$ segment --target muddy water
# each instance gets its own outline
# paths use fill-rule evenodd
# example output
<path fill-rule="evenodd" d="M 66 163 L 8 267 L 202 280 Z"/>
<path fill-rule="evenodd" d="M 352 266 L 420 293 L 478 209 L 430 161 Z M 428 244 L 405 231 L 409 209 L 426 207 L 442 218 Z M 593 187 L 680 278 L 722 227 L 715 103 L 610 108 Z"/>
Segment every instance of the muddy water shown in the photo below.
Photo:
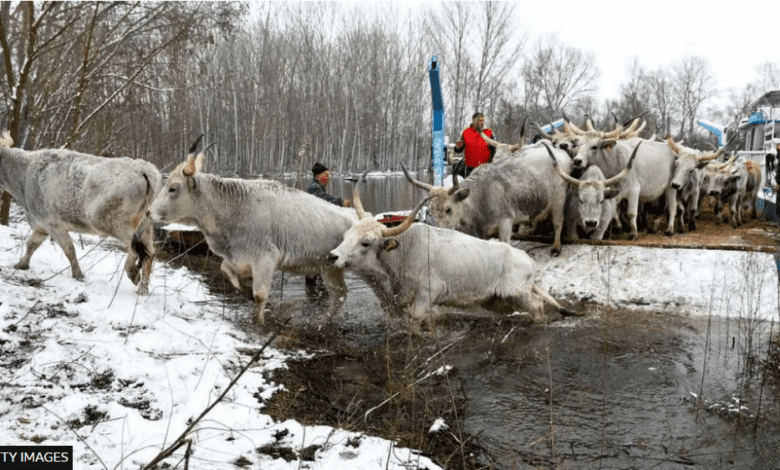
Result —
<path fill-rule="evenodd" d="M 679 317 L 671 313 L 608 311 L 597 305 L 577 306 L 588 313 L 586 317 L 530 326 L 517 319 L 478 311 L 444 311 L 433 331 L 420 336 L 412 335 L 403 320 L 387 320 L 375 296 L 358 278 L 347 275 L 349 295 L 342 311 L 330 323 L 323 320 L 327 297 L 321 286 L 307 287 L 300 276 L 277 274 L 267 320 L 278 325 L 290 315 L 293 319 L 277 340 L 277 347 L 307 350 L 313 357 L 294 362 L 273 378 L 294 392 L 265 405 L 275 417 L 337 426 L 386 437 L 422 450 L 447 468 L 674 469 L 780 469 L 780 391 L 775 377 L 765 379 L 768 324 L 746 328 L 735 320 Z M 179 259 L 202 273 L 209 286 L 225 300 L 228 319 L 251 331 L 251 302 L 232 293 L 219 274 L 216 258 L 184 257 Z M 443 418 L 450 429 L 434 433 L 427 432 L 436 418 Z"/>

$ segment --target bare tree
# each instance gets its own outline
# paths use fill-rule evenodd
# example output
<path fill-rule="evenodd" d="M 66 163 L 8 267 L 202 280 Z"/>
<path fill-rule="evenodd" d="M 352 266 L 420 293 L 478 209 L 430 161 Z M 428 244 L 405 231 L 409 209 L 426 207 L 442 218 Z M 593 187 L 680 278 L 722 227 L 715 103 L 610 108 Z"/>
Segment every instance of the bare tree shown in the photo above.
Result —
<path fill-rule="evenodd" d="M 673 112 L 678 106 L 671 74 L 664 67 L 657 70 L 646 74 L 649 102 L 650 107 L 656 119 L 656 132 L 662 136 L 671 131 Z"/>
<path fill-rule="evenodd" d="M 482 17 L 478 27 L 480 48 L 475 75 L 473 108 L 485 110 L 492 115 L 501 97 L 499 91 L 501 85 L 507 83 L 509 73 L 518 61 L 525 42 L 525 36 L 519 35 L 514 31 L 515 19 L 515 3 L 489 1 L 481 4 Z M 486 105 L 486 99 L 491 103 Z"/>
<path fill-rule="evenodd" d="M 674 73 L 673 77 L 674 91 L 677 99 L 677 103 L 681 110 L 680 136 L 685 136 L 686 123 L 688 126 L 688 135 L 692 137 L 695 131 L 694 122 L 702 104 L 710 98 L 716 95 L 715 83 L 708 62 L 702 58 L 695 56 L 684 59 L 673 67 Z"/>
<path fill-rule="evenodd" d="M 780 89 L 780 66 L 776 63 L 768 61 L 759 65 L 757 69 L 760 75 L 760 88 L 765 91 L 777 89 Z"/>
<path fill-rule="evenodd" d="M 433 42 L 434 50 L 439 52 L 438 58 L 447 72 L 443 77 L 443 87 L 449 102 L 451 99 L 452 118 L 448 121 L 449 135 L 458 135 L 463 121 L 467 112 L 465 111 L 468 98 L 467 90 L 469 86 L 469 78 L 472 72 L 473 66 L 468 50 L 471 46 L 472 40 L 469 33 L 470 6 L 464 2 L 445 2 L 428 16 L 429 20 L 425 24 L 427 37 Z"/>
<path fill-rule="evenodd" d="M 599 73 L 592 54 L 585 53 L 578 48 L 563 45 L 555 35 L 550 35 L 537 41 L 530 55 L 525 61 L 522 71 L 522 75 L 525 82 L 525 95 L 526 107 L 532 110 L 546 120 L 551 120 L 560 113 L 562 109 L 579 98 L 592 95 L 595 91 Z"/>

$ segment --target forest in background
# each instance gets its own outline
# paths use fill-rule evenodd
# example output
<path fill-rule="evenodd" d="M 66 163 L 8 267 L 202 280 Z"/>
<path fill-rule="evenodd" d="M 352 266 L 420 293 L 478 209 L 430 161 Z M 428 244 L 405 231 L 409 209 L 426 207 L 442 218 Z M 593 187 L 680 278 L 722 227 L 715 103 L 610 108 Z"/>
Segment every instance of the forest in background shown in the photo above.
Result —
<path fill-rule="evenodd" d="M 5 78 L 0 86 L 0 122 L 20 148 L 64 147 L 103 156 L 128 156 L 150 160 L 164 171 L 181 160 L 192 141 L 203 132 L 205 146 L 216 141 L 207 164 L 208 172 L 246 176 L 306 173 L 316 158 L 337 173 L 398 170 L 403 162 L 408 168 L 427 169 L 430 153 L 431 103 L 427 65 L 435 53 L 441 65 L 448 137 L 454 141 L 475 110 L 483 111 L 501 141 L 517 141 L 524 116 L 543 124 L 560 118 L 564 111 L 576 120 L 588 113 L 598 125 L 611 128 L 615 121 L 646 112 L 649 132 L 672 133 L 692 143 L 710 138 L 696 129 L 695 120 L 706 110 L 708 119 L 729 122 L 744 115 L 746 105 L 766 88 L 780 88 L 777 64 L 762 64 L 753 83 L 730 93 L 726 109 L 706 108 L 719 93 L 708 63 L 702 57 L 684 57 L 657 70 L 645 70 L 637 59 L 628 69 L 619 100 L 595 101 L 599 71 L 592 53 L 561 42 L 556 36 L 530 37 L 513 27 L 520 12 L 516 3 L 500 2 L 425 4 L 425 15 L 414 16 L 397 4 L 358 5 L 306 2 L 1 2 L 0 7 L 0 40 Z M 308 151 L 299 159 L 299 147 L 308 140 Z"/>

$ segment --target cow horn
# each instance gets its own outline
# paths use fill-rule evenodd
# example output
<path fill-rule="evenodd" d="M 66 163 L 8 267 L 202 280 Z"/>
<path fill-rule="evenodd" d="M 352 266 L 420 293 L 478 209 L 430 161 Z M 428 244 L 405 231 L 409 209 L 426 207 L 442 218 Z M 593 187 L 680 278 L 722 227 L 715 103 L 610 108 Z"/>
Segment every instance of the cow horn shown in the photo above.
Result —
<path fill-rule="evenodd" d="M 557 174 L 566 182 L 576 188 L 580 187 L 582 182 L 576 179 L 565 173 L 558 163 L 554 156 L 552 151 L 548 145 L 543 142 L 543 144 L 547 150 L 550 157 L 553 161 L 553 167 Z"/>
<path fill-rule="evenodd" d="M 526 128 L 529 117 L 528 114 L 524 119 L 521 128 L 520 140 L 519 144 L 521 148 L 524 143 L 526 132 Z"/>
<path fill-rule="evenodd" d="M 543 138 L 552 141 L 553 138 L 552 135 L 544 131 L 538 123 L 535 122 L 531 125 L 536 129 L 537 133 Z"/>
<path fill-rule="evenodd" d="M 460 189 L 459 186 L 458 177 L 457 173 L 452 172 L 452 176 L 453 180 L 453 185 L 449 190 L 447 194 L 450 196 Z"/>
<path fill-rule="evenodd" d="M 365 170 L 367 171 L 361 176 L 353 189 L 353 204 L 359 219 L 360 220 L 364 219 L 367 216 L 362 205 L 360 197 L 360 186 L 365 180 L 367 174 L 369 170 Z"/>
<path fill-rule="evenodd" d="M 432 197 L 427 197 L 418 203 L 416 207 L 412 211 L 404 220 L 401 224 L 395 227 L 391 228 L 383 228 L 381 233 L 382 237 L 390 237 L 399 235 L 411 227 L 411 226 L 414 221 L 417 214 L 424 204 L 428 202 Z"/>
<path fill-rule="evenodd" d="M 627 164 L 625 168 L 617 175 L 611 178 L 604 181 L 605 187 L 616 185 L 618 183 L 627 176 L 631 169 L 633 165 L 633 163 L 638 151 L 638 149 L 642 142 L 640 141 L 635 147 Z"/>
<path fill-rule="evenodd" d="M 185 177 L 190 177 L 197 172 L 195 153 L 198 145 L 203 137 L 202 133 L 195 141 L 191 146 L 188 153 L 185 166 L 181 169 Z"/>
<path fill-rule="evenodd" d="M 500 144 L 500 142 L 494 140 L 488 137 L 484 132 L 480 131 L 480 135 L 485 142 L 489 145 L 493 147 L 498 147 Z"/>
<path fill-rule="evenodd" d="M 586 133 L 586 132 L 580 129 L 570 121 L 566 121 L 565 123 L 564 121 L 564 127 L 567 133 L 568 133 L 576 135 L 581 135 Z"/>
<path fill-rule="evenodd" d="M 732 153 L 728 161 L 722 164 L 717 169 L 722 170 L 726 168 L 734 163 L 736 159 L 736 154 Z"/>
<path fill-rule="evenodd" d="M 197 171 L 195 158 L 191 153 L 187 158 L 185 165 L 182 169 L 182 173 L 187 177 L 192 177 Z"/>
<path fill-rule="evenodd" d="M 401 164 L 404 174 L 409 182 L 414 185 L 429 192 L 434 188 L 432 185 L 421 182 L 411 177 L 407 170 L 403 164 Z"/>
<path fill-rule="evenodd" d="M 593 124 L 592 120 L 590 116 L 588 116 L 585 122 L 586 130 L 592 132 L 598 132 L 593 125 Z"/>
<path fill-rule="evenodd" d="M 202 133 L 194 142 L 191 146 L 188 153 L 190 154 L 194 154 L 197 148 L 197 147 L 204 135 Z"/>

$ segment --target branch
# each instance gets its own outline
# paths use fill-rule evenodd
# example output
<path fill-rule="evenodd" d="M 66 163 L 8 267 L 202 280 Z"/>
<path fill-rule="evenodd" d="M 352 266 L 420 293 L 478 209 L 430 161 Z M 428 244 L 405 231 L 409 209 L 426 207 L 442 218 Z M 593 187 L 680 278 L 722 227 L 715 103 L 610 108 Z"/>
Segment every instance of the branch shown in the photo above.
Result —
<path fill-rule="evenodd" d="M 225 389 L 221 395 L 194 420 L 170 446 L 162 451 L 150 462 L 145 465 L 141 470 L 149 470 L 159 462 L 168 457 L 181 447 L 189 442 L 187 436 L 193 429 L 216 405 L 220 403 L 227 394 L 243 375 L 259 358 L 266 348 L 279 335 L 275 332 L 258 351 L 254 354 L 250 360 L 239 372 L 236 376 Z M 281 330 L 284 329 L 291 319 L 288 319 L 282 326 Z"/>

